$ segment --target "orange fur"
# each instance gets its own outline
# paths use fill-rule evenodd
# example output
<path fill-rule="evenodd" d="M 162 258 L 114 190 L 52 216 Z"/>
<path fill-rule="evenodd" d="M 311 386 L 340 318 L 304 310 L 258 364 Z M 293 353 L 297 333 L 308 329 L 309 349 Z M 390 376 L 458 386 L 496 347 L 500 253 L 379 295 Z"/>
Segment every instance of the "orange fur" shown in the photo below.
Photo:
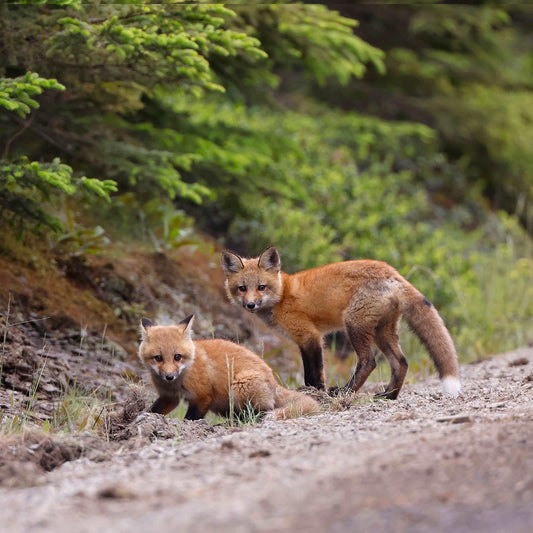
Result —
<path fill-rule="evenodd" d="M 216 339 L 192 341 L 190 334 L 192 315 L 176 326 L 156 326 L 146 319 L 141 320 L 142 341 L 139 347 L 139 358 L 150 370 L 153 383 L 159 395 L 150 411 L 166 414 L 173 410 L 182 398 L 188 401 L 187 419 L 202 419 L 208 410 L 225 415 L 230 414 L 230 403 L 232 397 L 234 412 L 238 414 L 248 403 L 255 411 L 271 411 L 274 418 L 281 419 L 318 412 L 319 407 L 316 401 L 304 394 L 281 387 L 276 380 L 270 367 L 258 356 L 246 348 L 226 340 Z"/>
<path fill-rule="evenodd" d="M 269 247 L 258 258 L 246 259 L 228 251 L 223 252 L 222 265 L 226 278 L 225 287 L 230 300 L 259 315 L 268 322 L 285 330 L 299 346 L 304 366 L 305 385 L 323 389 L 325 385 L 322 346 L 322 338 L 324 333 L 345 329 L 358 357 L 355 372 L 345 387 L 356 392 L 364 383 L 376 365 L 372 349 L 373 342 L 384 353 L 391 367 L 391 379 L 382 397 L 392 399 L 396 398 L 404 382 L 408 364 L 399 344 L 398 330 L 400 317 L 404 316 L 410 326 L 428 349 L 442 380 L 445 393 L 455 397 L 459 392 L 459 366 L 453 342 L 439 314 L 429 301 L 391 266 L 383 262 L 371 260 L 355 260 L 330 264 L 290 275 L 281 271 L 281 261 L 277 248 Z"/>

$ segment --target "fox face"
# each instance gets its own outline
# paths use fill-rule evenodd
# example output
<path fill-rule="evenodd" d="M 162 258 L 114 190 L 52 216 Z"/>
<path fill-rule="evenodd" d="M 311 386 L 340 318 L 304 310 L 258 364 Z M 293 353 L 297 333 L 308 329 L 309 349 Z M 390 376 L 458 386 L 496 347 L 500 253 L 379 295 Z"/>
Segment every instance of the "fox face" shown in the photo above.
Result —
<path fill-rule="evenodd" d="M 191 315 L 175 326 L 157 326 L 144 317 L 141 321 L 141 327 L 142 341 L 139 347 L 139 356 L 142 362 L 150 369 L 153 377 L 164 384 L 171 386 L 180 376 L 184 370 L 191 366 L 194 360 L 195 348 L 190 334 L 192 321 L 195 315 Z"/>
<path fill-rule="evenodd" d="M 252 313 L 265 309 L 271 309 L 281 298 L 282 293 L 281 270 L 281 260 L 276 247 L 269 247 L 258 258 L 246 259 L 228 251 L 224 251 L 222 255 L 222 267 L 226 277 L 225 286 L 227 294 L 230 300 Z"/>

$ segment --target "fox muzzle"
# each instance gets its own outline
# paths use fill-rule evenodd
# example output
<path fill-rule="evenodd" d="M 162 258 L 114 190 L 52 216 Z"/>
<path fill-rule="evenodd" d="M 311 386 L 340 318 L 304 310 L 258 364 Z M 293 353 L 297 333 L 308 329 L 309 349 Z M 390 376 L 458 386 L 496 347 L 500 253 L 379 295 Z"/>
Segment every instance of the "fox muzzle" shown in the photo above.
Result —
<path fill-rule="evenodd" d="M 243 307 L 247 310 L 253 312 L 257 310 L 261 305 L 262 301 L 258 300 L 259 301 L 249 301 L 247 302 L 243 301 Z"/>
<path fill-rule="evenodd" d="M 166 381 L 172 381 L 177 378 L 177 373 L 170 373 L 160 372 L 159 374 L 162 379 Z"/>

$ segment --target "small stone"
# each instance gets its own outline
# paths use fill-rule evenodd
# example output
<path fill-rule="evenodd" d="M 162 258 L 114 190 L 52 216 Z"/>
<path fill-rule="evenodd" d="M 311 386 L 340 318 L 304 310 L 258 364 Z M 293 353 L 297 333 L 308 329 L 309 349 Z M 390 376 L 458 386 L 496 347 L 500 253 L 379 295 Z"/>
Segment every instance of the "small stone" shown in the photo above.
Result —
<path fill-rule="evenodd" d="M 111 485 L 103 488 L 98 491 L 97 497 L 103 499 L 119 499 L 121 500 L 137 498 L 137 494 L 129 488 L 120 484 L 116 485 Z"/>
<path fill-rule="evenodd" d="M 259 449 L 249 454 L 249 458 L 262 458 L 271 456 L 271 452 L 269 450 L 263 449 Z"/>
<path fill-rule="evenodd" d="M 447 423 L 458 424 L 462 423 L 471 422 L 473 418 L 469 415 L 459 414 L 461 415 L 457 415 L 451 416 L 438 418 L 436 422 Z"/>
<path fill-rule="evenodd" d="M 513 360 L 509 362 L 509 366 L 512 367 L 521 366 L 529 364 L 529 359 L 525 357 L 520 357 L 518 358 Z"/>

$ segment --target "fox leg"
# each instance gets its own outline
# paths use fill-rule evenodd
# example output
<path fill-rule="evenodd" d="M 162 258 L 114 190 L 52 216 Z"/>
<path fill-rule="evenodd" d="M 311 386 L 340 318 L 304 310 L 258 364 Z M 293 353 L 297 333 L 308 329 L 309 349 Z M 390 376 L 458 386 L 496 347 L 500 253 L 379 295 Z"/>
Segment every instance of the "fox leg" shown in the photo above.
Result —
<path fill-rule="evenodd" d="M 342 389 L 357 392 L 366 381 L 370 374 L 376 367 L 376 363 L 373 348 L 375 333 L 384 316 L 390 315 L 393 310 L 389 299 L 384 295 L 382 290 L 378 292 L 372 287 L 364 287 L 354 295 L 345 313 L 344 322 L 347 335 L 356 353 L 357 361 L 354 373 Z M 329 393 L 336 395 L 341 389 L 332 388 Z M 382 297 L 375 297 L 378 293 Z"/>
<path fill-rule="evenodd" d="M 285 317 L 284 319 L 288 325 L 284 327 L 299 347 L 302 359 L 304 371 L 304 381 L 305 385 L 321 389 L 325 389 L 325 378 L 322 343 L 322 335 L 315 325 L 299 313 L 295 313 Z"/>
<path fill-rule="evenodd" d="M 197 404 L 190 402 L 187 411 L 185 415 L 185 419 L 190 420 L 198 420 L 203 418 L 207 412 L 207 408 L 202 408 Z"/>
<path fill-rule="evenodd" d="M 325 389 L 325 378 L 322 345 L 322 340 L 320 334 L 316 337 L 311 337 L 299 344 L 304 370 L 304 381 L 305 385 L 321 389 Z"/>
<path fill-rule="evenodd" d="M 173 397 L 166 397 L 162 396 L 156 399 L 150 408 L 148 412 L 158 413 L 164 415 L 168 414 L 177 406 L 179 402 L 179 398 Z"/>
<path fill-rule="evenodd" d="M 407 363 L 398 343 L 397 327 L 400 315 L 398 300 L 391 288 L 390 284 L 376 283 L 369 283 L 356 292 L 345 312 L 345 325 L 346 331 L 357 355 L 357 363 L 354 373 L 344 388 L 356 392 L 365 382 L 376 366 L 375 358 L 372 348 L 373 343 L 383 341 L 380 347 L 389 361 L 391 368 L 391 380 L 386 390 L 386 397 L 396 397 L 403 382 L 407 369 Z"/>
<path fill-rule="evenodd" d="M 404 382 L 408 367 L 408 362 L 401 349 L 399 342 L 398 328 L 400 315 L 398 313 L 393 319 L 378 327 L 376 331 L 375 342 L 378 347 L 386 357 L 389 362 L 391 369 L 391 376 L 390 381 L 384 392 L 376 394 L 376 398 L 396 399 Z"/>
<path fill-rule="evenodd" d="M 367 325 L 360 326 L 351 323 L 346 325 L 346 330 L 357 356 L 357 363 L 354 373 L 344 388 L 356 392 L 365 382 L 376 366 L 374 354 L 372 349 L 373 337 L 373 332 L 374 328 Z"/>

